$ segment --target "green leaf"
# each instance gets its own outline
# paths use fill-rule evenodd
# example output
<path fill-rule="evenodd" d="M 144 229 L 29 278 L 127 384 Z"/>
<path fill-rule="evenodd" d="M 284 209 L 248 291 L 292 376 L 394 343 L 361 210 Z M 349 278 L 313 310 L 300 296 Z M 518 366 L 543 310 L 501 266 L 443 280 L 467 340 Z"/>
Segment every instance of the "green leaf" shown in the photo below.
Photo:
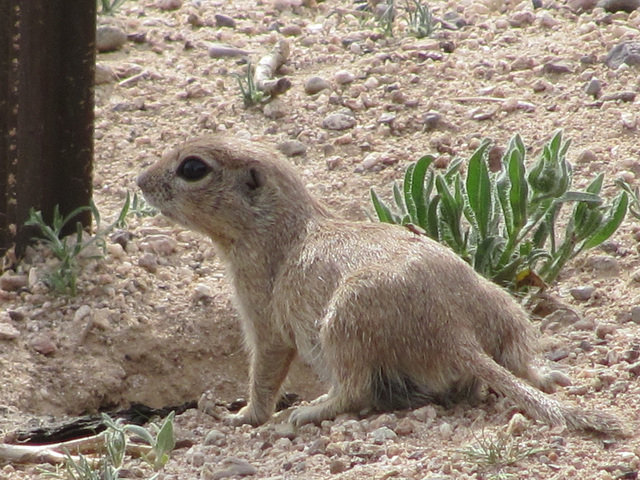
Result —
<path fill-rule="evenodd" d="M 461 211 L 462 211 L 453 195 L 450 191 L 445 181 L 445 177 L 439 174 L 436 178 L 436 187 L 442 199 L 441 202 L 441 210 L 443 223 L 446 225 L 451 233 L 454 244 L 450 245 L 458 253 L 463 253 L 463 239 L 460 227 Z"/>
<path fill-rule="evenodd" d="M 428 236 L 437 241 L 440 241 L 440 231 L 439 224 L 440 222 L 438 214 L 438 207 L 440 203 L 441 197 L 440 195 L 434 195 L 429 205 L 427 213 L 427 221 L 425 226 L 423 227 L 427 233 Z"/>
<path fill-rule="evenodd" d="M 413 171 L 411 182 L 411 195 L 416 208 L 416 215 L 415 219 L 417 224 L 423 228 L 425 227 L 427 216 L 427 200 L 425 197 L 424 186 L 427 170 L 434 160 L 434 156 L 427 155 L 418 160 Z"/>
<path fill-rule="evenodd" d="M 586 192 L 596 195 L 598 195 L 601 191 L 603 185 L 604 175 L 605 174 L 601 173 L 596 176 L 596 177 L 589 185 L 586 189 Z"/>
<path fill-rule="evenodd" d="M 413 177 L 413 171 L 415 170 L 417 162 L 412 162 L 407 168 L 405 172 L 403 184 L 404 202 L 406 206 L 408 213 L 413 222 L 417 215 L 417 210 L 412 193 Z"/>
<path fill-rule="evenodd" d="M 609 215 L 601 229 L 599 230 L 587 240 L 581 249 L 588 249 L 599 245 L 606 240 L 615 232 L 622 222 L 626 214 L 628 205 L 628 197 L 625 192 L 621 192 L 612 204 Z"/>
<path fill-rule="evenodd" d="M 139 437 L 149 445 L 152 446 L 154 445 L 154 441 L 153 437 L 149 431 L 142 427 L 137 425 L 125 425 L 125 430 Z"/>
<path fill-rule="evenodd" d="M 394 200 L 399 211 L 400 215 L 404 217 L 407 213 L 406 205 L 403 198 L 399 187 L 397 182 L 394 182 L 393 187 L 392 186 Z"/>
<path fill-rule="evenodd" d="M 493 260 L 496 257 L 500 255 L 501 251 L 499 250 L 499 246 L 504 244 L 504 239 L 497 236 L 490 236 L 480 241 L 476 250 L 474 258 L 474 269 L 483 275 L 487 276 L 491 273 Z"/>
<path fill-rule="evenodd" d="M 527 216 L 527 211 L 528 189 L 525 179 L 525 170 L 523 158 L 520 152 L 514 150 L 509 158 L 508 171 L 511 187 L 509 193 L 509 200 L 513 214 L 513 226 L 515 231 L 519 231 L 525 224 Z"/>
<path fill-rule="evenodd" d="M 467 172 L 466 187 L 469 205 L 474 213 L 481 239 L 483 239 L 487 236 L 493 210 L 492 200 L 493 196 L 492 189 L 492 184 L 489 175 L 489 171 L 485 159 L 485 153 L 490 143 L 486 142 L 480 147 L 476 151 L 469 160 Z"/>
<path fill-rule="evenodd" d="M 394 223 L 393 215 L 392 215 L 390 210 L 379 198 L 373 188 L 371 188 L 370 191 L 371 196 L 375 211 L 380 221 L 386 223 Z"/>
<path fill-rule="evenodd" d="M 460 169 L 464 162 L 465 161 L 461 158 L 455 158 L 449 165 L 447 169 L 444 174 L 445 179 L 449 182 L 452 180 L 453 176 L 457 173 L 459 173 Z"/>
<path fill-rule="evenodd" d="M 172 451 L 175 446 L 175 441 L 173 429 L 173 421 L 175 414 L 173 410 L 165 419 L 165 420 L 157 435 L 156 444 L 156 448 L 160 453 L 165 454 Z"/>
<path fill-rule="evenodd" d="M 603 201 L 598 195 L 593 193 L 579 192 L 570 191 L 563 193 L 565 194 L 555 200 L 555 202 L 561 203 L 572 202 L 583 202 L 592 206 L 597 206 L 601 205 Z"/>
<path fill-rule="evenodd" d="M 549 143 L 549 147 L 554 159 L 558 159 L 561 151 L 562 139 L 562 130 L 558 130 L 554 135 Z"/>

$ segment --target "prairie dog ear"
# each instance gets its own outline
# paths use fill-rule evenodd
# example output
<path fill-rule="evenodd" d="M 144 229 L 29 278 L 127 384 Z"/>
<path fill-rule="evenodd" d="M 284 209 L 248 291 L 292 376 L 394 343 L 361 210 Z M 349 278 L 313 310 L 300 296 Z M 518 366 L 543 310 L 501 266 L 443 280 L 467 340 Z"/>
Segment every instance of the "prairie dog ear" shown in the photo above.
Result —
<path fill-rule="evenodd" d="M 264 177 L 262 173 L 258 171 L 257 167 L 251 166 L 253 167 L 249 167 L 247 176 L 246 181 L 246 187 L 248 188 L 249 192 L 253 192 L 259 189 L 264 183 Z"/>

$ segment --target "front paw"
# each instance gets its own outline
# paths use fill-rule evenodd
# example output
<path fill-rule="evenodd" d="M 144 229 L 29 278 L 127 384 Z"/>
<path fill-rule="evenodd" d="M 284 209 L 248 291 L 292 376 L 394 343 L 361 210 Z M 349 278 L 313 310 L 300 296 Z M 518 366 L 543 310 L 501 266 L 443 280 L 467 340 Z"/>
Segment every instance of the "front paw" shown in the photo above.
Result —
<path fill-rule="evenodd" d="M 269 419 L 269 415 L 264 414 L 262 415 L 258 414 L 251 406 L 252 405 L 247 405 L 241 409 L 238 413 L 229 415 L 225 419 L 225 423 L 226 423 L 232 426 L 239 426 L 244 424 L 248 424 L 254 426 L 258 426 L 264 423 Z"/>
<path fill-rule="evenodd" d="M 289 417 L 289 422 L 298 427 L 310 423 L 318 425 L 324 420 L 332 418 L 328 413 L 323 405 L 317 404 L 319 405 L 301 406 L 294 409 Z"/>

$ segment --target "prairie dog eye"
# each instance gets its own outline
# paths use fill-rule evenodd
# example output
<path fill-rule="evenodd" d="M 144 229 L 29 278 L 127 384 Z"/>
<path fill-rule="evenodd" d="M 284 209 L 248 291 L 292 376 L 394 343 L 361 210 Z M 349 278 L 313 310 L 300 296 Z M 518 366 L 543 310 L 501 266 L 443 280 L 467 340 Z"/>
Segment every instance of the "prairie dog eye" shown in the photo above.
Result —
<path fill-rule="evenodd" d="M 177 175 L 188 181 L 196 181 L 201 179 L 209 173 L 212 168 L 200 158 L 196 156 L 187 156 L 181 163 L 177 170 Z"/>

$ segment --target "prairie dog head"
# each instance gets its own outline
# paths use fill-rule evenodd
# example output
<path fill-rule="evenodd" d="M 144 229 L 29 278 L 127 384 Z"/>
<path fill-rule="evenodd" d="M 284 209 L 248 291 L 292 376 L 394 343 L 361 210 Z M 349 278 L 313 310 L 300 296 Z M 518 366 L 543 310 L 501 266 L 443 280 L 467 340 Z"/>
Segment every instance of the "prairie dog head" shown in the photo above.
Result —
<path fill-rule="evenodd" d="M 247 235 L 265 234 L 267 230 L 277 228 L 272 225 L 284 222 L 290 226 L 293 219 L 312 215 L 316 203 L 310 196 L 292 167 L 274 151 L 259 143 L 226 136 L 211 136 L 197 138 L 168 153 L 139 176 L 137 182 L 149 203 L 160 209 L 164 215 L 180 224 L 207 234 L 218 244 L 225 246 Z"/>

